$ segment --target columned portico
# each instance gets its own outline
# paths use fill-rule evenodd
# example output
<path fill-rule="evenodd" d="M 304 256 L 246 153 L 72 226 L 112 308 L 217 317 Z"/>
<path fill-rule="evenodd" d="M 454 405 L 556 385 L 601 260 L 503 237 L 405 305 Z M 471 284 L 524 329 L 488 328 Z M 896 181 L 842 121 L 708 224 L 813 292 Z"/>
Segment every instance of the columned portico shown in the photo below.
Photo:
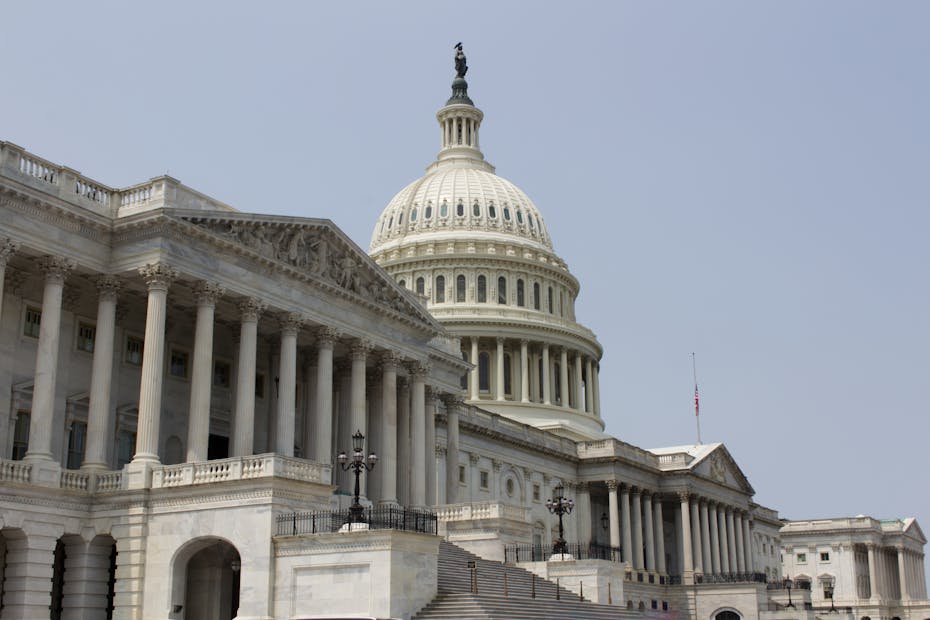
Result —
<path fill-rule="evenodd" d="M 702 541 L 700 523 L 700 510 L 698 497 L 692 497 L 690 507 L 690 524 L 692 540 L 692 549 L 693 567 L 695 572 L 703 574 L 705 569 L 703 564 L 702 553 L 703 548 Z"/>
<path fill-rule="evenodd" d="M 550 380 L 551 376 L 550 363 L 550 352 L 548 344 L 544 344 L 542 350 L 542 378 L 543 404 L 547 405 L 551 405 L 551 391 Z"/>
<path fill-rule="evenodd" d="M 692 550 L 691 527 L 691 522 L 689 500 L 689 496 L 687 492 L 680 492 L 679 496 L 680 508 L 679 506 L 681 528 L 680 531 L 682 546 L 683 560 L 683 582 L 689 585 L 693 583 L 694 568 Z"/>
<path fill-rule="evenodd" d="M 295 313 L 289 313 L 281 318 L 279 369 L 279 381 L 277 407 L 277 422 L 276 426 L 275 451 L 279 454 L 286 456 L 293 456 L 296 412 L 297 340 L 299 330 L 304 321 L 303 317 Z"/>
<path fill-rule="evenodd" d="M 720 544 L 718 512 L 718 504 L 715 502 L 710 502 L 709 507 L 709 519 L 708 526 L 710 534 L 711 546 L 711 556 L 713 572 L 718 573 L 726 572 L 723 567 L 720 550 Z"/>
<path fill-rule="evenodd" d="M 628 486 L 624 484 L 621 488 L 621 495 L 620 493 L 621 505 L 622 537 L 623 538 L 622 551 L 623 561 L 633 566 L 633 541 L 631 528 L 630 505 L 630 490 Z"/>
<path fill-rule="evenodd" d="M 708 519 L 708 508 L 706 500 L 701 499 L 699 505 L 699 515 L 701 539 L 702 544 L 701 549 L 703 568 L 705 572 L 715 574 L 719 572 L 719 567 L 714 565 L 712 557 L 711 548 L 710 529 Z"/>
<path fill-rule="evenodd" d="M 654 505 L 655 532 L 656 544 L 656 552 L 657 560 L 656 564 L 657 570 L 660 574 L 665 574 L 667 571 L 665 552 L 664 529 L 662 499 L 659 495 L 653 495 Z"/>
<path fill-rule="evenodd" d="M 66 277 L 77 265 L 72 259 L 53 256 L 47 256 L 39 261 L 39 266 L 45 275 L 41 321 L 36 356 L 28 451 L 25 456 L 25 461 L 53 463 L 54 459 L 52 448 L 52 435 L 61 324 L 62 294 Z M 54 477 L 54 472 L 50 472 L 49 476 Z"/>
<path fill-rule="evenodd" d="M 631 508 L 632 514 L 632 547 L 633 565 L 636 570 L 642 570 L 644 567 L 642 514 L 641 493 L 638 487 L 632 487 L 632 504 Z"/>
<path fill-rule="evenodd" d="M 426 469 L 427 465 L 425 447 L 425 380 L 428 373 L 428 366 L 421 364 L 416 364 L 411 369 L 411 443 L 410 448 L 412 455 L 410 471 L 411 487 L 410 503 L 416 507 L 426 507 Z"/>
<path fill-rule="evenodd" d="M 620 519 L 618 503 L 618 482 L 615 480 L 608 480 L 606 484 L 608 488 L 609 526 L 610 546 L 616 548 L 621 546 L 621 536 Z M 623 562 L 628 561 L 627 555 L 627 551 L 623 549 Z"/>
<path fill-rule="evenodd" d="M 525 339 L 520 339 L 520 346 L 521 378 L 521 402 L 526 403 L 530 402 L 529 383 L 528 345 L 528 341 Z"/>
<path fill-rule="evenodd" d="M 459 501 L 458 487 L 459 483 L 459 415 L 462 405 L 461 401 L 453 396 L 447 396 L 445 400 L 447 423 L 446 462 L 446 503 L 455 503 Z"/>
<path fill-rule="evenodd" d="M 645 531 L 645 568 L 649 571 L 656 571 L 655 559 L 656 553 L 655 544 L 652 495 L 644 491 L 642 498 L 644 513 L 643 519 Z"/>
<path fill-rule="evenodd" d="M 239 302 L 240 317 L 240 331 L 238 353 L 236 394 L 233 428 L 232 456 L 247 456 L 253 454 L 254 441 L 255 388 L 258 323 L 259 317 L 265 306 L 261 299 L 249 298 Z"/>
<path fill-rule="evenodd" d="M 117 298 L 121 283 L 115 276 L 102 276 L 95 281 L 99 294 L 90 391 L 88 417 L 88 435 L 85 456 L 82 466 L 83 469 L 102 471 L 108 469 L 106 454 L 108 434 L 110 427 L 110 409 L 114 343 L 115 338 Z"/>
<path fill-rule="evenodd" d="M 381 453 L 377 473 L 381 479 L 380 487 L 381 491 L 380 503 L 386 505 L 394 505 L 398 504 L 397 487 L 397 465 L 398 461 L 397 448 L 398 423 L 397 418 L 397 370 L 403 359 L 394 352 L 388 352 L 381 357 L 382 387 L 381 420 Z"/>
<path fill-rule="evenodd" d="M 209 436 L 211 395 L 211 388 L 213 380 L 213 348 L 214 314 L 217 299 L 223 294 L 224 288 L 214 283 L 202 282 L 195 287 L 195 296 L 197 303 L 197 312 L 191 381 L 191 390 L 189 408 L 188 427 L 187 462 L 206 461 Z"/>
<path fill-rule="evenodd" d="M 333 418 L 333 352 L 335 342 L 340 333 L 333 328 L 322 328 L 317 331 L 316 337 L 317 355 L 317 374 L 315 402 L 316 422 L 318 426 L 316 441 L 315 458 L 317 462 L 332 463 L 333 435 L 335 428 Z"/>

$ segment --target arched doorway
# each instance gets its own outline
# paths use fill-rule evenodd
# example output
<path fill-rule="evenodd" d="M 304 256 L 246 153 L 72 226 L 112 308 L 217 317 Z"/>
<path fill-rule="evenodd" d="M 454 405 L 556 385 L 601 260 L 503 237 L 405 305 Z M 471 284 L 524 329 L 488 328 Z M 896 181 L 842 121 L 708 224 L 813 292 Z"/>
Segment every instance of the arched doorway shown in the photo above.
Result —
<path fill-rule="evenodd" d="M 172 618 L 192 620 L 231 620 L 237 616 L 239 602 L 241 561 L 239 553 L 230 542 L 218 538 L 205 538 L 190 542 L 175 555 L 171 606 Z"/>
<path fill-rule="evenodd" d="M 740 614 L 735 611 L 727 609 L 728 610 L 722 610 L 718 612 L 713 616 L 714 620 L 741 620 Z"/>

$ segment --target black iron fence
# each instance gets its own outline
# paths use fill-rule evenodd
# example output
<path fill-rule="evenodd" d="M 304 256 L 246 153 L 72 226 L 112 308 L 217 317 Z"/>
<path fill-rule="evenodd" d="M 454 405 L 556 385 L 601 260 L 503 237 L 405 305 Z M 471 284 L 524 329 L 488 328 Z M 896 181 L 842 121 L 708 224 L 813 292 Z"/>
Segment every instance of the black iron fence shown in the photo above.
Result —
<path fill-rule="evenodd" d="M 427 511 L 408 508 L 379 507 L 365 509 L 363 513 L 363 522 L 370 530 L 394 530 L 409 531 L 433 534 L 437 534 L 437 518 L 435 514 Z M 292 535 L 336 532 L 351 521 L 348 509 L 341 511 L 307 512 L 288 513 L 277 516 L 277 535 Z"/>
<path fill-rule="evenodd" d="M 695 578 L 696 583 L 712 584 L 729 583 L 767 583 L 767 576 L 763 573 L 720 573 L 716 574 L 710 574 L 696 575 Z"/>
<path fill-rule="evenodd" d="M 790 589 L 797 590 L 811 590 L 811 583 L 807 581 L 799 581 L 797 582 L 793 582 Z M 776 581 L 767 584 L 767 590 L 785 590 L 789 589 L 784 581 Z"/>
<path fill-rule="evenodd" d="M 591 559 L 605 560 L 615 562 L 622 562 L 620 548 L 594 543 L 585 544 L 573 543 L 565 543 L 565 555 L 569 555 L 576 559 L 586 560 Z M 505 563 L 512 563 L 548 560 L 553 554 L 553 545 L 533 545 L 525 544 L 523 545 L 509 545 L 505 547 Z"/>

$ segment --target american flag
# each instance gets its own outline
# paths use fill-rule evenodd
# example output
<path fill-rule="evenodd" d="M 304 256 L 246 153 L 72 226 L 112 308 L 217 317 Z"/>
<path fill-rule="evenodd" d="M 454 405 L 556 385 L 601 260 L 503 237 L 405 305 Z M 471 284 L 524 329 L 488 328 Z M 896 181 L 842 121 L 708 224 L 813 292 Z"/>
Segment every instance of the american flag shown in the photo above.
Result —
<path fill-rule="evenodd" d="M 699 416 L 699 397 L 698 386 L 695 382 L 694 401 L 695 409 L 695 413 L 696 417 Z"/>

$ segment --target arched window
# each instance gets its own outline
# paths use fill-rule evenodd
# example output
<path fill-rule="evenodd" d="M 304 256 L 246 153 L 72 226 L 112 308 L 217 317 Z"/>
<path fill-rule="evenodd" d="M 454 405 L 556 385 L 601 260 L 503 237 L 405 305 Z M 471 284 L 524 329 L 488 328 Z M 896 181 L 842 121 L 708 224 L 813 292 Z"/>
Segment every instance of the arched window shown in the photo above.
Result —
<path fill-rule="evenodd" d="M 498 279 L 498 304 L 507 304 L 507 285 L 506 278 L 501 275 Z"/>
<path fill-rule="evenodd" d="M 488 352 L 480 352 L 478 358 L 479 390 L 482 392 L 490 392 L 490 370 L 489 366 L 490 358 Z"/>
<path fill-rule="evenodd" d="M 415 207 L 411 210 L 410 217 L 410 221 L 411 223 L 415 222 L 417 218 L 418 209 L 419 208 Z"/>
<path fill-rule="evenodd" d="M 489 218 L 494 219 L 496 219 L 496 209 L 493 203 L 490 203 L 488 207 L 488 212 Z"/>
<path fill-rule="evenodd" d="M 741 620 L 741 616 L 737 613 L 731 610 L 723 610 L 716 614 L 714 617 L 715 620 Z"/>
<path fill-rule="evenodd" d="M 511 219 L 511 215 L 510 210 L 508 206 L 504 206 L 503 208 L 503 212 L 504 220 L 509 222 Z"/>
<path fill-rule="evenodd" d="M 406 288 L 406 281 L 403 279 L 402 279 L 398 281 L 399 286 Z"/>
<path fill-rule="evenodd" d="M 459 201 L 456 208 L 456 213 L 458 217 L 464 217 L 464 213 L 465 211 L 463 202 Z"/>
<path fill-rule="evenodd" d="M 543 372 L 543 361 L 541 356 L 538 361 L 537 376 L 537 395 L 541 402 L 543 398 L 543 383 L 544 379 Z"/>
<path fill-rule="evenodd" d="M 477 281 L 477 301 L 480 303 L 487 303 L 487 281 L 485 275 L 479 275 Z"/>
<path fill-rule="evenodd" d="M 517 279 L 517 304 L 520 308 L 525 306 L 525 287 L 523 279 Z"/>
<path fill-rule="evenodd" d="M 434 294 L 436 303 L 444 303 L 445 299 L 445 277 L 441 275 L 436 277 L 435 284 L 435 289 Z"/>
<path fill-rule="evenodd" d="M 529 226 L 530 229 L 534 229 L 534 218 L 532 214 L 528 212 L 527 217 L 527 219 Z"/>
<path fill-rule="evenodd" d="M 431 204 L 428 204 L 424 212 L 424 219 L 428 220 L 431 219 L 432 215 L 432 209 L 433 209 Z"/>
<path fill-rule="evenodd" d="M 468 387 L 468 379 L 469 373 L 467 372 L 461 376 L 460 381 L 460 385 L 461 389 L 466 390 Z M 467 354 L 463 350 L 462 355 L 462 359 L 467 362 L 468 358 Z"/>
<path fill-rule="evenodd" d="M 389 231 L 392 227 L 394 218 L 393 215 L 389 218 L 389 220 L 387 226 Z"/>
<path fill-rule="evenodd" d="M 534 310 L 540 310 L 540 306 L 541 302 L 540 297 L 540 287 L 539 283 L 533 283 L 533 304 Z"/>
<path fill-rule="evenodd" d="M 476 200 L 473 204 L 473 216 L 476 217 L 480 217 L 481 213 L 480 207 L 478 201 Z"/>
<path fill-rule="evenodd" d="M 466 298 L 466 279 L 464 275 L 458 275 L 456 278 L 456 302 L 461 303 L 465 302 Z"/>
<path fill-rule="evenodd" d="M 403 212 L 398 213 L 398 217 L 397 221 L 399 227 L 402 224 L 403 220 Z"/>
<path fill-rule="evenodd" d="M 425 281 L 423 277 L 417 277 L 415 284 L 415 289 L 417 294 L 421 295 L 425 295 Z"/>
<path fill-rule="evenodd" d="M 443 201 L 443 202 L 440 207 L 440 217 L 445 219 L 448 215 L 448 205 L 446 201 Z"/>
<path fill-rule="evenodd" d="M 504 393 L 507 395 L 512 395 L 512 374 L 511 354 L 505 354 L 503 359 Z"/>
<path fill-rule="evenodd" d="M 523 214 L 522 212 L 518 207 L 516 211 L 517 222 L 522 225 L 523 223 Z"/>
<path fill-rule="evenodd" d="M 550 285 L 548 288 L 548 310 L 551 315 L 554 312 L 553 295 L 553 289 Z"/>
<path fill-rule="evenodd" d="M 561 370 L 560 363 L 556 362 L 552 364 L 553 368 L 553 373 L 556 379 L 552 384 L 554 388 L 554 401 L 561 403 L 562 399 L 561 388 L 561 380 L 560 382 Z"/>

